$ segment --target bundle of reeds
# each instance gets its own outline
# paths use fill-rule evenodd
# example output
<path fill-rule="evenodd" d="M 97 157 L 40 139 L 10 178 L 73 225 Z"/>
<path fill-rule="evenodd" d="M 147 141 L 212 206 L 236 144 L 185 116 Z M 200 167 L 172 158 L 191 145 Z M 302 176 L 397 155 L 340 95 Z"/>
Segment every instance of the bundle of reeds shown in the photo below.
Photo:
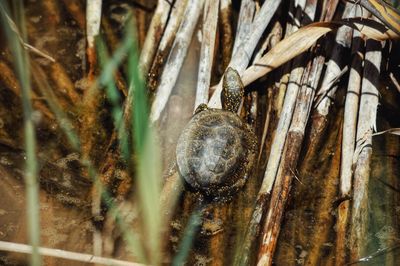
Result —
<path fill-rule="evenodd" d="M 81 265 L 87 263 L 119 265 L 344 265 L 368 263 L 372 265 L 395 265 L 400 259 L 399 191 L 400 79 L 400 14 L 397 1 L 367 0 L 354 1 L 200 0 L 149 1 L 51 0 L 29 1 L 0 1 L 2 31 L 0 62 L 0 169 L 1 173 L 0 236 L 1 264 Z M 179 135 L 199 104 L 221 109 L 222 76 L 228 67 L 238 70 L 246 90 L 238 115 L 256 132 L 258 149 L 245 186 L 229 200 L 208 201 L 184 182 L 177 169 L 175 151 Z"/>

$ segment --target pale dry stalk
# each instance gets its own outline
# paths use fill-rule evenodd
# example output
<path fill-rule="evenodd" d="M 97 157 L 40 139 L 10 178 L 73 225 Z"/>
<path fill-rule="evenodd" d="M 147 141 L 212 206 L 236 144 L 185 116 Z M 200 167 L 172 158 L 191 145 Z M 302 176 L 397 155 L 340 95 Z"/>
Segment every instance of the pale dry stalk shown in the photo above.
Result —
<path fill-rule="evenodd" d="M 144 76 L 146 76 L 152 62 L 158 46 L 165 28 L 169 14 L 171 9 L 171 5 L 169 1 L 162 0 L 158 0 L 157 6 L 151 21 L 142 50 L 140 55 L 139 64 L 139 68 Z"/>
<path fill-rule="evenodd" d="M 313 132 L 323 132 L 327 124 L 327 117 L 338 86 L 336 81 L 342 76 L 342 72 L 348 63 L 345 56 L 346 50 L 350 48 L 353 30 L 350 28 L 345 26 L 339 28 L 336 36 L 331 58 L 328 62 L 323 81 L 318 92 L 315 119 L 318 126 L 313 127 Z M 353 4 L 347 3 L 343 14 L 343 18 L 354 17 L 356 8 Z M 321 136 L 323 134 L 315 133 L 316 134 L 311 133 L 311 135 Z"/>
<path fill-rule="evenodd" d="M 289 84 L 287 90 L 280 118 L 275 132 L 279 132 L 280 133 L 275 135 L 271 146 L 267 168 L 265 172 L 262 184 L 257 196 L 254 210 L 250 221 L 248 227 L 243 245 L 241 258 L 238 264 L 245 265 L 249 263 L 251 250 L 258 235 L 260 228 L 260 222 L 266 211 L 267 200 L 272 188 L 273 184 L 279 164 L 281 155 L 282 155 L 287 133 L 293 113 L 298 92 L 304 68 L 301 66 L 307 57 L 308 56 L 303 55 L 296 58 L 293 63 L 293 66 L 298 66 L 291 71 Z M 310 13 L 309 16 L 313 18 L 315 13 L 315 8 L 314 13 Z M 292 30 L 296 30 L 295 26 L 293 26 Z"/>
<path fill-rule="evenodd" d="M 256 9 L 255 1 L 251 0 L 242 0 L 241 3 L 238 20 L 238 22 L 235 40 L 232 52 L 232 54 L 235 54 L 238 48 L 238 46 L 248 38 L 251 30 L 251 27 Z"/>
<path fill-rule="evenodd" d="M 47 248 L 43 247 L 39 247 L 39 253 L 44 256 L 48 256 L 72 261 L 78 261 L 84 263 L 95 263 L 101 265 L 129 266 L 143 266 L 144 264 L 137 263 L 109 258 L 94 256 L 93 254 L 89 254 L 74 252 L 58 249 Z M 5 251 L 23 253 L 28 254 L 32 254 L 32 246 L 22 244 L 3 241 L 0 241 L 0 250 Z"/>
<path fill-rule="evenodd" d="M 178 29 L 182 20 L 188 0 L 176 0 L 174 3 L 174 7 L 171 12 L 166 26 L 156 53 L 153 60 L 149 64 L 149 69 L 147 72 L 143 72 L 143 75 L 147 75 L 148 80 L 147 85 L 151 91 L 157 87 L 159 75 L 162 71 L 162 67 L 168 57 L 170 49 L 173 43 Z"/>
<path fill-rule="evenodd" d="M 262 35 L 272 18 L 279 6 L 282 0 L 266 0 L 262 6 L 255 16 L 253 21 L 248 39 L 242 41 L 238 46 L 236 53 L 232 57 L 229 66 L 235 69 L 242 75 L 244 71 L 249 64 L 252 56 L 257 45 Z M 222 89 L 222 82 L 219 82 L 210 100 L 209 101 L 209 105 L 214 108 L 220 108 L 221 106 L 220 96 Z"/>
<path fill-rule="evenodd" d="M 352 177 L 353 173 L 352 168 L 352 161 L 354 153 L 358 110 L 361 86 L 363 53 L 363 42 L 359 33 L 355 31 L 353 36 L 352 47 L 352 61 L 350 71 L 344 110 L 343 132 L 342 147 L 342 156 L 340 174 L 340 197 L 345 200 L 338 205 L 338 214 L 336 238 L 336 257 L 335 264 L 339 266 L 345 263 L 347 251 L 346 246 L 347 232 L 350 207 L 350 202 L 347 198 L 351 196 Z"/>
<path fill-rule="evenodd" d="M 176 82 L 190 43 L 199 17 L 204 5 L 204 0 L 197 1 L 188 1 L 183 19 L 179 28 L 168 58 L 162 73 L 160 82 L 151 108 L 150 117 L 151 123 L 154 123 L 159 119 L 161 114 L 165 107 L 174 86 Z"/>
<path fill-rule="evenodd" d="M 218 18 L 219 0 L 206 0 L 203 17 L 202 39 L 201 46 L 199 67 L 197 84 L 196 91 L 195 105 L 194 108 L 196 109 L 198 105 L 208 102 L 208 97 L 211 77 L 211 73 L 213 68 L 212 66 L 214 58 L 214 52 L 216 37 L 216 33 L 218 22 Z"/>
<path fill-rule="evenodd" d="M 323 67 L 324 61 L 324 57 L 315 57 L 306 70 L 303 75 L 303 84 L 297 97 L 295 111 L 294 109 L 293 117 L 287 137 L 286 144 L 286 148 L 282 157 L 279 169 L 273 189 L 271 197 L 270 205 L 262 233 L 262 241 L 258 256 L 259 258 L 258 265 L 271 265 L 280 230 L 281 223 L 286 204 L 288 200 L 294 174 L 301 149 L 301 145 L 303 141 L 306 127 L 315 93 Z"/>
<path fill-rule="evenodd" d="M 362 81 L 361 95 L 358 122 L 357 126 L 356 147 L 355 160 L 355 166 L 353 186 L 353 196 L 351 216 L 350 237 L 350 243 L 352 243 L 352 247 L 350 251 L 350 257 L 351 261 L 355 261 L 365 255 L 368 232 L 368 200 L 368 189 L 370 173 L 370 167 L 372 151 L 372 134 L 376 127 L 376 118 L 379 99 L 379 95 L 378 91 L 380 67 L 382 58 L 382 43 L 369 39 L 366 43 L 366 51 L 364 65 L 364 71 Z"/>

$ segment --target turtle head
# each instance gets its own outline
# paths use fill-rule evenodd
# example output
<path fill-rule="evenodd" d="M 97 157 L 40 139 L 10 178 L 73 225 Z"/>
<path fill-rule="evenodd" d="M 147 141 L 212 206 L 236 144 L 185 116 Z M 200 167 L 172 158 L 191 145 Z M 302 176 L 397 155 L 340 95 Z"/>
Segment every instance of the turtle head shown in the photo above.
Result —
<path fill-rule="evenodd" d="M 239 74 L 237 71 L 230 67 L 228 67 L 223 77 L 223 89 L 221 95 L 221 101 L 223 110 L 228 110 L 235 113 L 237 112 L 241 103 L 242 98 L 244 94 L 244 87 Z"/>

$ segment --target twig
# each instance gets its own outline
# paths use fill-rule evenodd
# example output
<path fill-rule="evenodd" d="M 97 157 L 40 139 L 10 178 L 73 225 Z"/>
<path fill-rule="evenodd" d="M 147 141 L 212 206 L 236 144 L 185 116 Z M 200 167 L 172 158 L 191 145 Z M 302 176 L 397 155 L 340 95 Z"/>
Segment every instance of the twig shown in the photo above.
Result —
<path fill-rule="evenodd" d="M 282 0 L 266 0 L 259 11 L 255 16 L 252 24 L 249 38 L 238 44 L 237 52 L 232 56 L 229 66 L 235 69 L 242 75 L 244 71 L 249 64 L 253 53 L 265 29 L 268 25 L 279 6 Z M 220 108 L 221 106 L 220 96 L 222 89 L 222 83 L 220 82 L 217 87 L 212 96 L 209 102 L 209 106 L 216 108 Z"/>
<path fill-rule="evenodd" d="M 21 36 L 21 35 L 16 24 L 14 22 L 5 11 L 2 7 L 1 10 L 1 12 L 4 17 L 5 17 L 5 21 L 7 22 L 9 27 L 15 34 L 20 43 L 24 49 L 31 51 L 36 54 L 49 60 L 52 62 L 55 62 L 55 59 L 49 55 L 44 52 L 25 42 Z"/>
<path fill-rule="evenodd" d="M 208 93 L 210 84 L 213 60 L 217 25 L 218 23 L 218 12 L 219 0 L 216 1 L 206 0 L 204 11 L 203 22 L 203 32 L 202 37 L 199 68 L 197 84 L 196 91 L 195 108 L 202 103 L 208 103 Z"/>
<path fill-rule="evenodd" d="M 194 30 L 204 4 L 204 0 L 200 0 L 198 1 L 189 1 L 186 8 L 183 20 L 176 35 L 176 38 L 172 47 L 161 77 L 161 81 L 151 108 L 150 119 L 151 123 L 155 122 L 159 119 L 161 114 L 165 107 L 172 90 L 175 85 L 177 79 L 189 46 Z"/>
<path fill-rule="evenodd" d="M 39 254 L 46 256 L 54 257 L 68 260 L 84 262 L 85 263 L 96 263 L 104 265 L 134 266 L 143 266 L 144 264 L 137 263 L 119 260 L 108 258 L 101 257 L 90 254 L 74 252 L 57 249 L 47 248 L 43 247 L 39 247 Z M 0 241 L 0 250 L 12 252 L 15 252 L 28 254 L 32 254 L 32 246 L 12 242 Z"/>
<path fill-rule="evenodd" d="M 350 240 L 352 244 L 350 252 L 350 259 L 353 261 L 365 255 L 366 242 L 368 231 L 367 232 L 368 222 L 368 188 L 370 172 L 370 165 L 372 150 L 372 132 L 375 128 L 378 100 L 378 94 L 379 78 L 381 59 L 381 43 L 373 40 L 367 40 L 365 60 L 360 103 L 358 124 L 357 127 L 357 146 L 360 140 L 365 140 L 365 144 L 360 152 L 355 166 L 353 188 L 353 202 L 351 214 Z"/>

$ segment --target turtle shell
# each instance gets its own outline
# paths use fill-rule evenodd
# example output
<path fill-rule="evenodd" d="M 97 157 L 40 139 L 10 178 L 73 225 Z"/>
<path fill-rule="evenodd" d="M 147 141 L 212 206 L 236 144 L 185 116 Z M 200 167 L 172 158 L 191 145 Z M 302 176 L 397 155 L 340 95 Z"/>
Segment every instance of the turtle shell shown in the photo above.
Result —
<path fill-rule="evenodd" d="M 219 199 L 229 197 L 244 185 L 248 176 L 248 171 L 253 162 L 256 148 L 256 137 L 247 124 L 243 122 L 237 114 L 229 111 L 218 109 L 205 109 L 194 115 L 185 128 L 179 137 L 176 151 L 178 168 L 181 175 L 192 188 L 199 191 L 208 196 Z"/>

